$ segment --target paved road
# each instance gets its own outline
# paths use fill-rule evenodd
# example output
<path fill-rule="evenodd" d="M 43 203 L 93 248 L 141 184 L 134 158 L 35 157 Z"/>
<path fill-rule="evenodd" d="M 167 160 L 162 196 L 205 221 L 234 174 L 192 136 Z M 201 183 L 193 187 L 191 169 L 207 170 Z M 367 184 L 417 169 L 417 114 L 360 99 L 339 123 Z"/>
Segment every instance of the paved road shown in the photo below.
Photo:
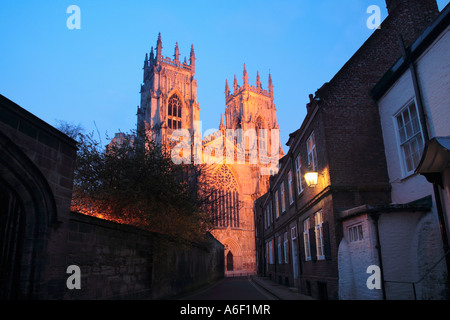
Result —
<path fill-rule="evenodd" d="M 266 292 L 256 284 L 251 281 L 250 277 L 244 277 L 225 278 L 213 285 L 185 298 L 188 300 L 273 300 L 269 293 Z"/>

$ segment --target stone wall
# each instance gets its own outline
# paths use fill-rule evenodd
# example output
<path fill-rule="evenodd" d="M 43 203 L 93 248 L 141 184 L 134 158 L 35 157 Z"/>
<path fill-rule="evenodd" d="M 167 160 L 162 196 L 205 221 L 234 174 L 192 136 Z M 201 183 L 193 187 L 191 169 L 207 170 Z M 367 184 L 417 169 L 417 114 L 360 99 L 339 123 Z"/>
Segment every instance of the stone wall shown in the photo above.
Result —
<path fill-rule="evenodd" d="M 2 192 L 0 199 L 0 227 L 5 225 L 6 217 L 18 222 L 13 225 L 17 232 L 9 232 L 10 236 L 0 238 L 0 247 L 9 257 L 7 263 L 0 266 L 0 297 L 10 299 L 153 299 L 167 298 L 199 287 L 224 276 L 224 247 L 209 234 L 205 242 L 200 244 L 177 243 L 159 234 L 147 232 L 140 229 L 70 212 L 70 207 L 76 152 L 76 142 L 0 94 L 0 188 Z M 67 280 L 73 275 L 67 273 L 67 268 L 73 265 L 80 267 L 81 289 L 68 289 Z M 10 206 L 12 202 L 17 203 L 17 210 Z"/>
<path fill-rule="evenodd" d="M 149 232 L 130 226 L 123 225 L 76 213 L 71 213 L 68 233 L 66 261 L 66 265 L 76 265 L 80 267 L 81 273 L 81 289 L 68 289 L 65 282 L 72 274 L 66 274 L 66 270 L 60 270 L 62 276 L 59 289 L 49 293 L 49 298 L 81 299 L 166 299 L 200 287 L 223 277 L 223 246 L 209 234 L 206 242 L 201 244 L 183 244 L 174 242 L 159 234 Z"/>

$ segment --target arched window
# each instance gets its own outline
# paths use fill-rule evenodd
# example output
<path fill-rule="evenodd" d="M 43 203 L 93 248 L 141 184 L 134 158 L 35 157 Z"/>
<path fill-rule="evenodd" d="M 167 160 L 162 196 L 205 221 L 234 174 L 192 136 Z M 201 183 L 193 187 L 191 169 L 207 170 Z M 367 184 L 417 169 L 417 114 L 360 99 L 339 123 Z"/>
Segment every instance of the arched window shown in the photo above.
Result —
<path fill-rule="evenodd" d="M 256 132 L 257 136 L 258 146 L 260 152 L 266 151 L 267 147 L 267 130 L 261 117 L 260 116 L 257 120 L 256 125 Z"/>
<path fill-rule="evenodd" d="M 209 185 L 213 186 L 212 195 L 211 211 L 214 224 L 216 228 L 228 228 L 226 227 L 236 228 L 240 228 L 240 220 L 239 216 L 240 202 L 237 183 L 233 174 L 230 170 L 227 165 L 221 165 L 216 167 L 215 171 L 210 173 L 207 182 Z"/>
<path fill-rule="evenodd" d="M 169 128 L 174 129 L 181 129 L 181 123 L 182 119 L 181 114 L 182 106 L 180 98 L 175 94 L 174 94 L 169 98 L 168 105 L 168 118 L 167 123 Z"/>

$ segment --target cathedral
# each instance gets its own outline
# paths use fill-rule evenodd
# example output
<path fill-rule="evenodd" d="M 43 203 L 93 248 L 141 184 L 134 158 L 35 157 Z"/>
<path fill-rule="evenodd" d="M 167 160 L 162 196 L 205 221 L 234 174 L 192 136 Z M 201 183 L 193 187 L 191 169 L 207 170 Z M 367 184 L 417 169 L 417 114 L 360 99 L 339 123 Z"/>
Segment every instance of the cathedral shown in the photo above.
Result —
<path fill-rule="evenodd" d="M 256 85 L 250 85 L 245 63 L 243 68 L 242 85 L 238 85 L 236 74 L 231 89 L 227 79 L 225 86 L 225 118 L 221 114 L 219 130 L 202 138 L 200 126 L 200 109 L 197 100 L 197 82 L 195 78 L 196 59 L 193 44 L 190 49 L 189 64 L 185 58 L 181 61 L 177 42 L 175 46 L 173 58 L 163 56 L 161 34 L 159 34 L 155 48 L 146 53 L 143 70 L 143 83 L 140 90 L 141 98 L 137 113 L 137 130 L 150 135 L 156 143 L 167 145 L 174 149 L 179 132 L 184 132 L 191 148 L 184 155 L 188 154 L 188 160 L 207 165 L 202 182 L 215 185 L 218 201 L 212 209 L 214 228 L 210 233 L 225 246 L 225 272 L 227 276 L 243 274 L 251 274 L 256 272 L 255 233 L 253 206 L 255 200 L 268 191 L 270 175 L 277 172 L 279 158 L 283 156 L 276 113 L 271 75 L 269 73 L 268 89 L 264 91 L 258 73 L 256 77 Z"/>

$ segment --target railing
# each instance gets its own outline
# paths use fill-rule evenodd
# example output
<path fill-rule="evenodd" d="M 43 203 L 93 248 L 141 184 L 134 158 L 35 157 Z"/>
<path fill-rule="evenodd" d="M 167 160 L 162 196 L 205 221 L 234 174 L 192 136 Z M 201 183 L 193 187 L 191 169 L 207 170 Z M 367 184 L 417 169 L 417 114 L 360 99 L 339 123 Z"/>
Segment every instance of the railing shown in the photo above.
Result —
<path fill-rule="evenodd" d="M 159 60 L 162 62 L 176 67 L 180 67 L 190 71 L 192 70 L 192 66 L 187 64 L 183 62 L 183 63 L 178 61 L 174 61 L 169 58 L 170 57 L 165 57 L 161 56 Z"/>
<path fill-rule="evenodd" d="M 428 271 L 418 280 L 414 282 L 410 281 L 400 281 L 386 280 L 383 282 L 388 283 L 408 284 L 412 285 L 414 300 L 418 300 L 417 299 L 416 285 L 423 281 L 430 273 L 450 252 L 450 250 L 448 250 Z M 450 278 L 450 275 L 448 275 L 446 276 Z"/>

